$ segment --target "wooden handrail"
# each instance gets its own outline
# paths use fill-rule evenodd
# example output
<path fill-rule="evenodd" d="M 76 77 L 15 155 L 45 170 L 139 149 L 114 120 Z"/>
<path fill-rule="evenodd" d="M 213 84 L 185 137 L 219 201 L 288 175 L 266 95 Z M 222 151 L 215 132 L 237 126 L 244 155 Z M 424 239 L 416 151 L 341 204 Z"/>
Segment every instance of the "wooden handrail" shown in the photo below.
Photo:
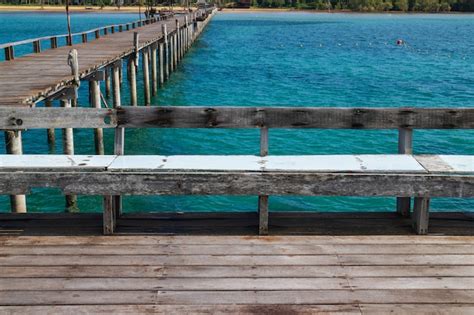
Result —
<path fill-rule="evenodd" d="M 216 107 L 194 106 L 180 106 L 136 107 L 127 106 L 114 109 L 78 108 L 71 109 L 57 108 L 34 108 L 0 107 L 0 129 L 7 130 L 39 129 L 48 128 L 114 128 L 118 127 L 127 128 L 287 128 L 342 129 L 474 129 L 474 108 L 415 108 L 411 107 L 391 108 L 379 108 L 359 107 L 355 108 L 329 107 L 238 107 L 220 106 Z"/>
<path fill-rule="evenodd" d="M 35 38 L 1 44 L 0 45 L 0 49 L 5 49 L 6 58 L 4 59 L 9 60 L 14 59 L 14 56 L 12 56 L 13 48 L 20 45 L 40 43 L 41 41 L 54 39 L 56 43 L 56 47 L 51 47 L 51 49 L 57 48 L 57 38 L 67 38 L 69 34 L 59 34 L 57 35 L 53 35 Z M 138 24 L 139 21 L 125 23 L 109 25 L 85 31 L 71 34 L 72 37 L 79 36 L 83 37 L 95 33 L 97 39 L 97 33 L 104 32 L 104 35 L 108 34 L 107 30 L 113 30 L 109 33 L 113 33 L 116 28 L 124 27 L 124 25 L 127 30 L 131 27 L 126 27 L 130 25 Z M 147 22 L 142 24 L 144 25 L 158 21 L 156 18 L 152 18 L 140 21 Z"/>

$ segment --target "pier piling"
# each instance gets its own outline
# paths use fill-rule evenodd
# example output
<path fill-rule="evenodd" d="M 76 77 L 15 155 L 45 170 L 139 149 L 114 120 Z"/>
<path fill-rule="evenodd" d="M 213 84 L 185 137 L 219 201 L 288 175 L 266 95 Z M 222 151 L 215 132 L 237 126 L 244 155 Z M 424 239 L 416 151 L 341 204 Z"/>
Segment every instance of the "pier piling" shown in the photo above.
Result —
<path fill-rule="evenodd" d="M 22 143 L 22 134 L 20 130 L 16 131 L 5 131 L 5 136 L 6 150 L 7 154 L 19 155 L 23 154 Z M 10 197 L 11 211 L 15 213 L 27 213 L 26 199 L 25 195 L 11 195 Z"/>
<path fill-rule="evenodd" d="M 152 75 L 151 73 L 152 85 L 152 96 L 156 96 L 158 88 L 158 75 L 157 66 L 158 68 L 157 59 L 157 44 L 153 44 L 151 48 L 151 69 Z"/>
<path fill-rule="evenodd" d="M 150 85 L 149 64 L 149 52 L 148 48 L 144 48 L 143 50 L 142 48 L 142 55 L 143 59 L 142 64 L 143 77 L 144 85 L 144 94 L 145 106 L 149 106 L 151 102 Z"/>
<path fill-rule="evenodd" d="M 63 153 L 66 155 L 74 155 L 74 147 L 73 128 L 63 128 Z M 77 196 L 73 195 L 66 195 L 65 200 L 66 198 L 66 212 L 78 212 L 77 200 Z M 71 99 L 60 99 L 61 107 L 66 108 L 72 108 L 72 103 Z"/>

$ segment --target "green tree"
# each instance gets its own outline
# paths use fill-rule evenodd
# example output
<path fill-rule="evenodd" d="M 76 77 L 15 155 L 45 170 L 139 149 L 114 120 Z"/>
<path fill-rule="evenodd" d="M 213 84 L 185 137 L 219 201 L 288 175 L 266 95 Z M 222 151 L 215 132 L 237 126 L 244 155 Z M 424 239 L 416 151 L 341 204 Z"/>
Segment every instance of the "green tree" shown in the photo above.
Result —
<path fill-rule="evenodd" d="M 393 4 L 393 8 L 394 10 L 403 11 L 405 12 L 409 10 L 409 1 L 407 0 L 395 0 Z"/>

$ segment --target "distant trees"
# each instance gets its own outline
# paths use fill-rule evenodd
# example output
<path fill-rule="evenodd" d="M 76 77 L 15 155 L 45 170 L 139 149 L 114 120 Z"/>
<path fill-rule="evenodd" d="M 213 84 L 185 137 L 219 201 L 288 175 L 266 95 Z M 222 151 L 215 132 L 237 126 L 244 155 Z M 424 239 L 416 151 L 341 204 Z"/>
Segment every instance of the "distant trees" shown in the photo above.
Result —
<path fill-rule="evenodd" d="M 469 12 L 474 12 L 474 0 L 250 0 L 252 7 L 271 8 L 285 8 L 325 10 L 349 10 L 361 12 L 394 11 L 411 12 L 446 12 L 450 11 Z M 99 6 L 108 5 L 124 6 L 137 5 L 140 0 L 70 0 L 72 5 L 95 5 Z M 64 5 L 65 0 L 0 0 L 0 4 L 11 4 Z M 143 0 L 144 2 L 156 5 L 162 4 L 167 5 L 173 4 L 178 5 L 185 2 L 185 0 Z M 243 0 L 207 0 L 222 5 L 231 5 Z"/>
<path fill-rule="evenodd" d="M 395 11 L 410 12 L 446 12 L 451 11 L 474 12 L 474 0 L 251 0 L 251 5 L 255 7 L 268 8 L 288 8 L 305 9 L 328 10 L 349 10 L 361 12 Z M 224 0 L 224 3 L 231 4 L 240 0 Z"/>

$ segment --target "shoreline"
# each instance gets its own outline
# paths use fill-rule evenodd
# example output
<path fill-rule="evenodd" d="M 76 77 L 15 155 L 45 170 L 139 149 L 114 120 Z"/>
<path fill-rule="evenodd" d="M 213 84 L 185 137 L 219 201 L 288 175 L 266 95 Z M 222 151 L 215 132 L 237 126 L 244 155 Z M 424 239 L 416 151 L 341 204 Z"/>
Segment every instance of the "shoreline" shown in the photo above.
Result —
<path fill-rule="evenodd" d="M 347 10 L 315 10 L 288 8 L 252 8 L 248 9 L 236 8 L 223 8 L 219 13 L 285 13 L 289 12 L 296 13 L 331 14 L 384 14 L 407 15 L 415 15 L 420 14 L 433 15 L 456 14 L 472 15 L 474 12 L 460 12 L 456 11 L 442 12 L 425 12 L 413 11 L 409 12 L 397 11 L 383 11 L 363 12 Z M 46 6 L 42 7 L 37 5 L 0 5 L 0 13 L 8 12 L 11 13 L 33 12 L 40 13 L 63 13 L 65 10 L 64 6 Z M 106 6 L 102 8 L 98 6 L 70 6 L 70 12 L 75 13 L 115 13 L 119 14 L 134 13 L 139 13 L 139 6 L 131 6 L 121 7 L 120 10 L 114 6 Z M 187 7 L 174 7 L 172 8 L 178 11 L 185 10 Z M 166 10 L 170 7 L 154 7 L 158 10 Z M 144 13 L 146 9 L 146 6 L 141 7 L 141 12 Z"/>

